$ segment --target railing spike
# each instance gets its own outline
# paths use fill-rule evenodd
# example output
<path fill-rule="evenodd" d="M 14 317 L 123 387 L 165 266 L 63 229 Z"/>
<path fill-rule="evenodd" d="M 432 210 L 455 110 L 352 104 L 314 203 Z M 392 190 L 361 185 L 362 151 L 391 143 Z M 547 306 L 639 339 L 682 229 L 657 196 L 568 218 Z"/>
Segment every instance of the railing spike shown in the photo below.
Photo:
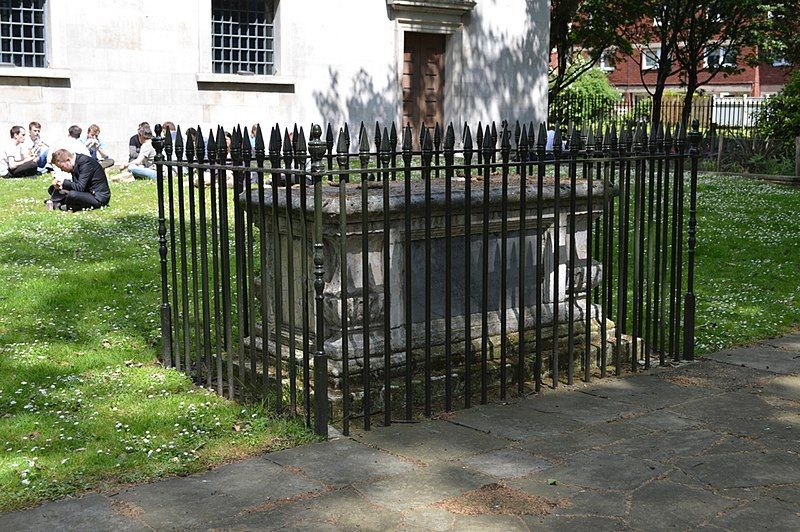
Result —
<path fill-rule="evenodd" d="M 337 154 L 346 154 L 349 150 L 347 139 L 345 134 L 344 129 L 340 128 L 338 137 L 337 146 Z"/>

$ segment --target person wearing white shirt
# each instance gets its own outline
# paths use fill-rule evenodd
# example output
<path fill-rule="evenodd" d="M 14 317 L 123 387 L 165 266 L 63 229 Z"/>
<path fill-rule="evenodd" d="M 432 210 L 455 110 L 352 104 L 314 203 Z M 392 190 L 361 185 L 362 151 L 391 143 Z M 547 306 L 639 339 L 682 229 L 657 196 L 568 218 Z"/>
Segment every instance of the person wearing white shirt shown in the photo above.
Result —
<path fill-rule="evenodd" d="M 0 177 L 6 178 L 29 177 L 35 176 L 39 173 L 37 167 L 38 156 L 29 150 L 25 150 L 24 145 L 27 133 L 22 126 L 14 125 L 10 131 L 11 142 L 0 154 Z"/>
<path fill-rule="evenodd" d="M 52 159 L 52 154 L 61 149 L 65 149 L 75 155 L 80 154 L 90 156 L 87 146 L 79 139 L 83 129 L 76 125 L 71 125 L 68 130 L 68 137 L 55 143 L 52 147 L 48 159 Z M 69 174 L 56 167 L 54 171 L 56 181 L 62 181 L 69 178 Z"/>

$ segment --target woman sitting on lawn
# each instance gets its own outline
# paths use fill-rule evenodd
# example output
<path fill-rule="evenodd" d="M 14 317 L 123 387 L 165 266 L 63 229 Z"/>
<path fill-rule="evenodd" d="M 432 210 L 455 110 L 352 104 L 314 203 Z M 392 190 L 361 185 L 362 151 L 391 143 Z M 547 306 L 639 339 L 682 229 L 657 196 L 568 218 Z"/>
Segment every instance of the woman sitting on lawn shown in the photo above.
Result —
<path fill-rule="evenodd" d="M 157 176 L 154 161 L 156 152 L 152 144 L 153 133 L 149 125 L 142 125 L 138 131 L 138 135 L 141 142 L 141 147 L 138 156 L 125 166 L 135 178 L 141 178 L 156 179 Z"/>

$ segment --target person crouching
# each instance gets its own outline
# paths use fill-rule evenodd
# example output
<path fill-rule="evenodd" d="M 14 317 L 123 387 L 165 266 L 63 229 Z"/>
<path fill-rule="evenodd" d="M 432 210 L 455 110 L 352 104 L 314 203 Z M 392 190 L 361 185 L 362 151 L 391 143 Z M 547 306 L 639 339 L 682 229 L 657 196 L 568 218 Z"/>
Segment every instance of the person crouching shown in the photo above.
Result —
<path fill-rule="evenodd" d="M 105 171 L 97 161 L 90 156 L 79 154 L 74 154 L 67 150 L 61 148 L 53 154 L 52 161 L 58 168 L 71 175 L 71 179 L 60 181 L 56 178 L 48 190 L 52 197 L 47 202 L 49 209 L 55 209 L 77 211 L 85 209 L 94 209 L 109 205 L 111 194 Z"/>

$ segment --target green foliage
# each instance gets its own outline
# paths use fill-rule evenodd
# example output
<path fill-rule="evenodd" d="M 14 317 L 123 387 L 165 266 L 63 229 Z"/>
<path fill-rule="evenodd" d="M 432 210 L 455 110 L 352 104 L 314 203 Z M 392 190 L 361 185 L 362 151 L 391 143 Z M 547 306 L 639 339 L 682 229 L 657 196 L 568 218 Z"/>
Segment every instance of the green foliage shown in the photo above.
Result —
<path fill-rule="evenodd" d="M 582 123 L 600 120 L 608 114 L 609 107 L 621 100 L 621 93 L 611 85 L 607 75 L 598 68 L 590 68 L 579 77 L 571 85 L 564 89 L 551 106 L 552 119 L 558 121 L 564 119 Z M 582 62 L 577 59 L 570 68 L 575 69 L 582 68 Z"/>
<path fill-rule="evenodd" d="M 794 146 L 795 138 L 800 136 L 800 71 L 795 71 L 790 77 L 789 81 L 780 93 L 766 101 L 758 116 L 758 126 L 759 134 L 770 139 L 784 149 L 789 149 Z"/>

